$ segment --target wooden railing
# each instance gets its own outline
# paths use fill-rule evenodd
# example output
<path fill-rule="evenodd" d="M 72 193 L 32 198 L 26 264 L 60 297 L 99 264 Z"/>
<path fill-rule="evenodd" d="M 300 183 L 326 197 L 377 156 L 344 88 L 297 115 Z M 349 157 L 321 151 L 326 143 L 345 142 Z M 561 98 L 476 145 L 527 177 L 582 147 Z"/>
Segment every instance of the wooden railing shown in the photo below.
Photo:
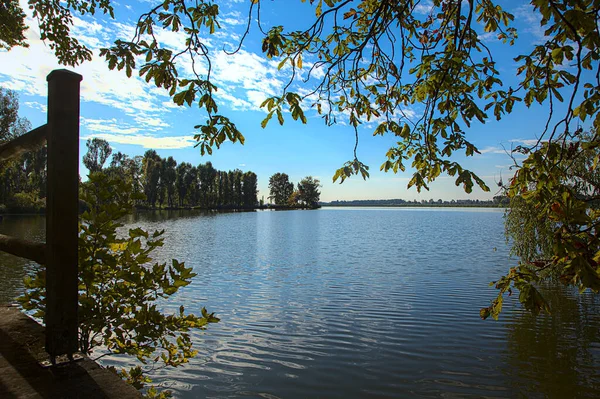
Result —
<path fill-rule="evenodd" d="M 78 297 L 78 225 L 79 141 L 80 85 L 83 76 L 66 70 L 54 70 L 47 76 L 48 88 L 48 100 L 47 123 L 9 142 L 0 145 L 0 162 L 27 152 L 38 149 L 47 141 L 46 243 L 37 243 L 17 238 L 0 235 L 0 250 L 45 265 L 46 271 L 45 348 L 53 362 L 57 356 L 67 354 L 70 358 L 78 349 L 78 324 L 77 319 Z"/>

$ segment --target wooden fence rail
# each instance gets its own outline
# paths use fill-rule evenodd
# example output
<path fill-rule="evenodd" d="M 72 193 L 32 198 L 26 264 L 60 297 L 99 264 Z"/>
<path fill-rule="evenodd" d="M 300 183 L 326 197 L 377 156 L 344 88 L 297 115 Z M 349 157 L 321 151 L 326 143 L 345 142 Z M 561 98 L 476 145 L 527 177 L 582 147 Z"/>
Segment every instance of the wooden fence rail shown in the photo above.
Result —
<path fill-rule="evenodd" d="M 5 161 L 9 159 L 20 155 L 27 152 L 36 150 L 40 148 L 46 143 L 47 131 L 47 125 L 43 125 L 35 129 L 6 143 L 0 144 L 0 161 Z"/>
<path fill-rule="evenodd" d="M 34 261 L 42 265 L 46 265 L 46 244 L 40 243 L 0 234 L 0 250 L 16 256 L 26 258 Z"/>
<path fill-rule="evenodd" d="M 77 319 L 78 297 L 78 195 L 80 84 L 83 76 L 66 70 L 54 70 L 47 76 L 48 88 L 48 103 L 47 124 L 39 127 L 7 143 L 0 145 L 0 162 L 41 147 L 46 140 L 48 146 L 47 157 L 46 239 L 46 243 L 36 243 L 12 237 L 0 235 L 0 250 L 46 265 L 46 308 L 45 312 L 46 338 L 45 348 L 53 362 L 58 355 L 66 354 L 70 356 L 78 350 L 78 326 Z"/>

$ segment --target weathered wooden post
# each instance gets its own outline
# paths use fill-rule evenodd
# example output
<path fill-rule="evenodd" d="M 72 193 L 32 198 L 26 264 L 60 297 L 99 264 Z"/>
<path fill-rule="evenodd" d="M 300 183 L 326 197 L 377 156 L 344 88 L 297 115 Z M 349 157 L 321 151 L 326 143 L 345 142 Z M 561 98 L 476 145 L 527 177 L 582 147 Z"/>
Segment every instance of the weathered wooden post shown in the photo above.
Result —
<path fill-rule="evenodd" d="M 48 75 L 47 156 L 46 249 L 47 262 L 46 267 L 46 311 L 45 315 L 46 333 L 46 350 L 53 361 L 57 355 L 66 354 L 70 356 L 78 350 L 78 323 L 77 319 L 78 299 L 78 228 L 79 138 L 80 89 L 81 75 L 63 69 L 53 71 Z"/>

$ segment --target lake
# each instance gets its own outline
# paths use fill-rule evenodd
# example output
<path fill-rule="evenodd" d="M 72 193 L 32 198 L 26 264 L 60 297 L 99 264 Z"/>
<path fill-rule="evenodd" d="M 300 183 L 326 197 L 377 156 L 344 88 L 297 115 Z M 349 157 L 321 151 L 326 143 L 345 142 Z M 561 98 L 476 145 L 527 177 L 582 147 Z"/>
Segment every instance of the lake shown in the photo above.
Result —
<path fill-rule="evenodd" d="M 158 370 L 153 376 L 156 382 L 174 391 L 176 397 L 350 398 L 367 397 L 600 397 L 600 296 L 590 294 L 576 295 L 567 289 L 550 289 L 547 294 L 554 313 L 535 318 L 521 310 L 514 297 L 508 299 L 499 321 L 479 319 L 479 308 L 487 306 L 497 291 L 487 285 L 515 265 L 503 235 L 503 211 L 498 209 L 398 208 L 325 208 L 313 211 L 266 211 L 239 213 L 205 213 L 189 211 L 150 212 L 133 215 L 127 222 L 150 230 L 165 229 L 165 243 L 157 258 L 163 261 L 175 258 L 193 267 L 198 276 L 162 307 L 174 311 L 183 303 L 188 311 L 198 313 L 204 305 L 222 321 L 192 335 L 199 355 L 186 366 L 173 370 Z M 0 257 L 0 302 L 8 301 L 22 290 L 22 275 L 34 265 L 2 253 Z M 37 216 L 13 217 L 0 222 L 0 232 L 28 238 L 44 239 L 44 218 Z M 111 358 L 110 364 L 125 365 L 125 359 Z"/>

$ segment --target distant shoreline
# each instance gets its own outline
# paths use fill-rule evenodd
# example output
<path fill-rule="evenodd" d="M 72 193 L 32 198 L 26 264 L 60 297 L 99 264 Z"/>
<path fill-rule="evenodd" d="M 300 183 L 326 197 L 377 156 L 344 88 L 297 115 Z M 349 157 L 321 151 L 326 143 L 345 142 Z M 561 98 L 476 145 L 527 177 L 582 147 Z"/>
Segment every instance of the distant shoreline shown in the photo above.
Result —
<path fill-rule="evenodd" d="M 134 212 L 157 211 L 194 211 L 217 212 L 251 212 L 259 210 L 273 210 L 277 211 L 292 210 L 312 210 L 321 208 L 320 204 L 316 207 L 300 206 L 291 207 L 289 206 L 280 206 L 268 204 L 254 207 L 214 207 L 210 208 L 198 207 L 171 207 L 155 208 L 144 206 L 134 206 Z M 4 216 L 29 216 L 36 215 L 41 216 L 45 215 L 45 208 L 33 211 L 23 210 L 0 212 L 0 222 Z M 85 209 L 80 209 L 81 214 Z"/>
<path fill-rule="evenodd" d="M 312 210 L 322 208 L 328 208 L 337 207 L 348 208 L 352 207 L 369 208 L 377 207 L 382 208 L 491 208 L 504 209 L 508 208 L 508 204 L 480 203 L 404 203 L 387 204 L 372 203 L 336 202 L 332 203 L 321 203 L 315 207 L 299 207 L 279 206 L 271 204 L 253 207 L 216 207 L 212 208 L 194 207 L 173 207 L 153 208 L 145 206 L 135 206 L 134 212 L 157 211 L 194 211 L 217 212 L 251 212 L 259 210 L 271 210 L 275 211 L 298 210 Z M 0 212 L 0 220 L 5 216 L 20 216 L 45 215 L 45 209 L 35 211 L 7 212 Z"/>
<path fill-rule="evenodd" d="M 229 206 L 207 207 L 169 207 L 155 208 L 144 206 L 136 206 L 135 211 L 160 211 L 167 210 L 165 211 L 181 210 L 214 211 L 235 212 L 237 211 L 242 212 L 260 210 L 309 210 L 321 208 L 321 204 L 314 207 L 304 206 L 284 206 L 269 204 L 264 205 L 260 205 L 253 207 L 237 207 Z"/>
<path fill-rule="evenodd" d="M 441 203 L 443 204 L 435 203 L 428 203 L 424 204 L 418 203 L 392 204 L 358 204 L 354 203 L 344 204 L 334 203 L 336 204 L 326 203 L 319 204 L 324 207 L 362 207 L 366 208 L 371 207 L 400 208 L 493 208 L 504 209 L 508 208 L 508 205 L 498 204 L 489 204 L 485 203 L 481 204 L 476 204 Z"/>
<path fill-rule="evenodd" d="M 458 199 L 444 200 L 440 199 L 436 200 L 432 199 L 428 200 L 405 200 L 400 198 L 382 199 L 366 199 L 344 200 L 337 200 L 326 202 L 320 202 L 321 206 L 364 207 L 374 206 L 381 207 L 470 207 L 493 208 L 507 208 L 510 204 L 510 199 L 504 195 L 498 195 L 489 200 L 469 199 Z"/>

